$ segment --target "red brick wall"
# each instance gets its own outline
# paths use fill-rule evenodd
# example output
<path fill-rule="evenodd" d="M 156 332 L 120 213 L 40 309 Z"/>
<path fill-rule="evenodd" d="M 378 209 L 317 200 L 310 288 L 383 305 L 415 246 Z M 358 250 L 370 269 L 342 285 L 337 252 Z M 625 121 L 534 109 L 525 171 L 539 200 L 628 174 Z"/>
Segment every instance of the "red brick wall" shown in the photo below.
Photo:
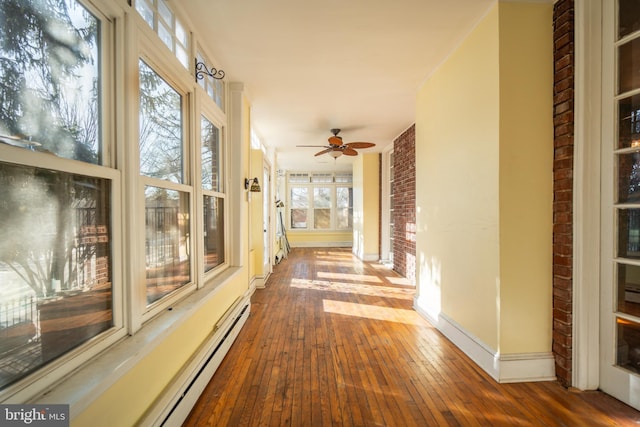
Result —
<path fill-rule="evenodd" d="M 416 266 L 415 262 L 416 250 L 415 240 L 416 230 L 416 209 L 415 205 L 416 197 L 415 144 L 415 125 L 412 125 L 394 141 L 394 222 L 395 226 L 393 254 L 394 270 L 408 279 L 415 285 L 415 274 Z"/>
<path fill-rule="evenodd" d="M 573 168 L 574 118 L 574 0 L 558 0 L 554 6 L 554 134 L 553 234 L 553 351 L 555 359 L 556 374 L 559 382 L 566 386 L 571 386 L 572 366 L 572 313 L 573 279 L 572 269 L 573 253 Z"/>

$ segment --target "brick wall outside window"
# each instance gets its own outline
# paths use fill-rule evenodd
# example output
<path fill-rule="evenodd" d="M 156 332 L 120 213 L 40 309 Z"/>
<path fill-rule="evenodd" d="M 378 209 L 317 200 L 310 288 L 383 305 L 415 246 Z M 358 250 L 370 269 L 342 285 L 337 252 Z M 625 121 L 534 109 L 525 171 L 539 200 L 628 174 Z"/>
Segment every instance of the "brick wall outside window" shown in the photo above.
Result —
<path fill-rule="evenodd" d="M 416 197 L 415 144 L 415 125 L 412 125 L 394 141 L 394 222 L 395 226 L 393 254 L 394 270 L 408 279 L 411 283 L 415 285 L 416 255 L 416 246 L 415 242 L 416 232 Z"/>
<path fill-rule="evenodd" d="M 573 279 L 572 269 L 573 255 L 573 172 L 574 120 L 574 0 L 558 0 L 554 6 L 554 139 L 553 193 L 554 195 L 553 208 L 553 348 L 557 380 L 566 387 L 571 386 L 572 366 L 572 313 Z"/>

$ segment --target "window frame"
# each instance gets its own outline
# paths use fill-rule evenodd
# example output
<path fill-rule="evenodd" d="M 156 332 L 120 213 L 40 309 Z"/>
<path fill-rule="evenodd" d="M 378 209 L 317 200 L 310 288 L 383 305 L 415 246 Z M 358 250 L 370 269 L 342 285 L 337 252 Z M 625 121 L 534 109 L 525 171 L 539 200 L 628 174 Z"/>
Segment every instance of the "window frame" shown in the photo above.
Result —
<path fill-rule="evenodd" d="M 88 339 L 76 347 L 64 353 L 0 391 L 0 402 L 15 401 L 26 401 L 42 391 L 49 388 L 83 364 L 97 357 L 128 334 L 128 318 L 125 304 L 127 289 L 125 285 L 123 262 L 126 245 L 124 241 L 124 226 L 121 215 L 123 208 L 123 182 L 122 171 L 116 167 L 116 154 L 121 134 L 115 130 L 117 95 L 114 89 L 117 81 L 122 79 L 122 71 L 111 66 L 124 39 L 124 27 L 117 24 L 125 16 L 120 9 L 100 2 L 99 7 L 87 0 L 75 0 L 91 13 L 100 21 L 99 39 L 100 43 L 98 53 L 100 58 L 99 79 L 101 91 L 98 103 L 100 118 L 101 164 L 94 164 L 0 144 L 0 161 L 8 163 L 109 180 L 111 184 L 110 202 L 111 252 L 110 256 L 112 303 L 112 327 Z"/>
<path fill-rule="evenodd" d="M 307 233 L 317 233 L 350 232 L 353 230 L 353 220 L 350 228 L 338 228 L 338 218 L 337 193 L 337 188 L 349 188 L 353 189 L 353 183 L 352 174 L 350 180 L 342 182 L 336 180 L 337 173 L 315 172 L 306 172 L 292 171 L 287 173 L 286 178 L 286 191 L 287 205 L 286 216 L 287 218 L 285 227 L 287 231 Z M 330 189 L 331 206 L 330 207 L 330 228 L 315 228 L 315 205 L 314 196 L 316 188 L 326 188 Z M 292 209 L 304 209 L 299 207 L 294 208 L 291 198 L 291 192 L 293 188 L 306 188 L 308 196 L 307 215 L 307 227 L 292 227 Z M 314 182 L 313 176 L 324 177 L 331 175 L 331 181 L 318 181 Z M 301 181 L 305 176 L 309 177 L 307 181 Z M 344 172 L 338 173 L 342 177 L 346 176 Z M 317 209 L 327 209 L 321 207 Z"/>

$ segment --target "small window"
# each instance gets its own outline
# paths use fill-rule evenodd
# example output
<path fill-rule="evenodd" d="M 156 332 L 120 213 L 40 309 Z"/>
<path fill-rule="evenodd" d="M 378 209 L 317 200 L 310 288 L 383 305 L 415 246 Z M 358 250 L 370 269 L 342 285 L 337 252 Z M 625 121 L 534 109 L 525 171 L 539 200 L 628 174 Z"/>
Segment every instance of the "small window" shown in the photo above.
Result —
<path fill-rule="evenodd" d="M 135 0 L 135 7 L 140 15 L 153 31 L 155 31 L 161 40 L 171 51 L 185 68 L 189 69 L 189 37 L 184 27 L 164 0 Z"/>
<path fill-rule="evenodd" d="M 223 153 L 220 130 L 204 116 L 201 116 L 201 125 L 202 181 L 204 215 L 204 272 L 209 271 L 225 262 L 224 202 L 225 198 L 223 191 L 224 187 L 223 176 Z"/>

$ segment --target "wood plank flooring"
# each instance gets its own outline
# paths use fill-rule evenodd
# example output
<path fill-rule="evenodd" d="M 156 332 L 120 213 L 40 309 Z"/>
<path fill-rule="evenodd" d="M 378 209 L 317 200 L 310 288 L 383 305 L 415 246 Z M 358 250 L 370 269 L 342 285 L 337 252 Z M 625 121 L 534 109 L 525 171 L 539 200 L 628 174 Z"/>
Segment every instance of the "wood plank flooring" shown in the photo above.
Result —
<path fill-rule="evenodd" d="M 318 248 L 296 248 L 274 270 L 265 289 L 256 291 L 247 323 L 186 421 L 185 426 L 544 426 L 623 426 L 640 424 L 640 413 L 600 392 L 578 392 L 565 389 L 556 382 L 498 384 L 412 309 L 414 289 L 395 273 L 378 264 L 362 262 L 351 255 L 350 249 Z"/>

